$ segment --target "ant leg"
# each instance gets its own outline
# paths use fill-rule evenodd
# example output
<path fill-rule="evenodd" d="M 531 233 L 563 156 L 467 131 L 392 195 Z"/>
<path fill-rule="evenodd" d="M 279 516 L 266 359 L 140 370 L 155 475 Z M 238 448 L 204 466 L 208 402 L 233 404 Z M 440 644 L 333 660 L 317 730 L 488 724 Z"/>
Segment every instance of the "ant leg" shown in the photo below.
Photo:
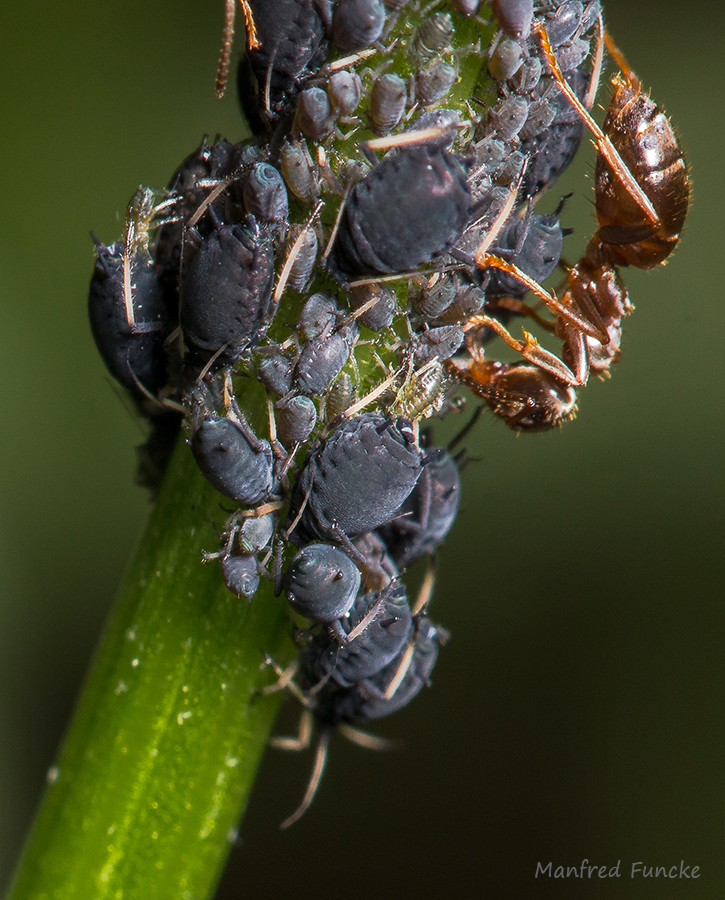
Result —
<path fill-rule="evenodd" d="M 641 89 L 641 83 L 627 62 L 622 53 L 614 43 L 609 33 L 602 27 L 602 32 L 604 41 L 608 52 L 633 89 L 637 90 Z"/>
<path fill-rule="evenodd" d="M 553 292 L 548 292 L 514 264 L 488 253 L 476 254 L 476 263 L 479 268 L 498 268 L 514 277 L 523 284 L 533 293 L 545 302 L 551 310 L 563 319 L 604 344 L 608 342 L 609 338 L 605 328 L 594 323 L 582 316 L 573 305 L 557 298 Z M 565 292 L 564 298 L 570 297 L 569 292 Z"/>
<path fill-rule="evenodd" d="M 519 353 L 528 361 L 540 367 L 568 385 L 574 385 L 578 384 L 576 376 L 558 357 L 541 347 L 535 337 L 524 330 L 524 341 L 518 341 L 496 320 L 484 314 L 479 313 L 470 319 L 467 328 L 483 325 L 490 327 L 504 340 L 506 344 Z"/>
<path fill-rule="evenodd" d="M 660 218 L 651 202 L 614 146 L 611 140 L 597 124 L 565 79 L 558 64 L 544 25 L 539 23 L 534 29 L 538 34 L 546 60 L 559 87 L 596 139 L 597 148 L 638 205 L 655 228 L 660 226 Z"/>
<path fill-rule="evenodd" d="M 487 311 L 492 312 L 497 310 L 508 311 L 531 319 L 544 329 L 550 332 L 554 332 L 556 328 L 556 323 L 542 317 L 535 308 L 526 304 L 522 301 L 512 297 L 501 297 L 493 300 L 487 304 Z"/>

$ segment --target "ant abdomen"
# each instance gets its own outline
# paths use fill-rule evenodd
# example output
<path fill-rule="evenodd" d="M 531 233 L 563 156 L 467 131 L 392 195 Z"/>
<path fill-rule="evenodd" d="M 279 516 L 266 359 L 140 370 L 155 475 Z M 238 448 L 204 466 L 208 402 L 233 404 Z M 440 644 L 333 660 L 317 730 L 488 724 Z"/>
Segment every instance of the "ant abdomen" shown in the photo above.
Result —
<path fill-rule="evenodd" d="M 689 203 L 689 179 L 683 151 L 673 127 L 664 112 L 643 92 L 637 83 L 618 75 L 613 82 L 615 88 L 603 127 L 625 164 L 652 204 L 660 221 L 654 224 L 642 210 L 624 183 L 613 171 L 603 154 L 598 154 L 596 166 L 596 208 L 600 225 L 599 238 L 608 246 L 609 258 L 618 265 L 631 265 L 645 270 L 662 262 L 676 246 L 687 214 Z"/>

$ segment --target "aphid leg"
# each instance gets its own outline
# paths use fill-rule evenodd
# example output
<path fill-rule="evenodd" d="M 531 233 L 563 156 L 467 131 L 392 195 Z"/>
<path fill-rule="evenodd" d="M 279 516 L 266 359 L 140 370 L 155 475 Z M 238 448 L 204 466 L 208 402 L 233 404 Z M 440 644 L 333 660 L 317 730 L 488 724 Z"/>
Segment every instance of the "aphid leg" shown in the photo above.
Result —
<path fill-rule="evenodd" d="M 270 740 L 270 745 L 276 748 L 296 752 L 306 749 L 310 744 L 312 733 L 312 717 L 309 710 L 305 708 L 301 716 L 298 728 L 298 735 L 295 737 L 272 737 Z"/>
<path fill-rule="evenodd" d="M 626 188 L 633 199 L 646 215 L 655 229 L 660 226 L 660 219 L 653 205 L 634 177 L 614 146 L 611 140 L 596 123 L 589 112 L 566 81 L 556 59 L 554 52 L 543 24 L 537 24 L 533 30 L 538 33 L 544 55 L 555 79 L 559 87 L 591 132 L 595 138 L 598 150 L 604 157 L 609 165 Z"/>
<path fill-rule="evenodd" d="M 257 437 L 253 430 L 249 425 L 243 413 L 238 405 L 233 389 L 230 369 L 224 369 L 224 386 L 223 390 L 224 404 L 229 417 L 240 429 L 252 448 L 256 452 L 263 452 L 265 446 L 265 442 Z"/>
<path fill-rule="evenodd" d="M 329 743 L 330 730 L 326 729 L 321 733 L 315 757 L 315 761 L 312 774 L 304 797 L 299 807 L 292 815 L 282 822 L 280 827 L 284 830 L 299 820 L 309 807 L 319 786 L 324 769 L 327 757 L 327 751 Z"/>
<path fill-rule="evenodd" d="M 282 669 L 268 654 L 265 654 L 264 662 L 262 668 L 269 666 L 273 668 L 278 677 L 277 681 L 260 689 L 259 693 L 264 696 L 288 689 L 305 708 L 309 706 L 308 702 L 303 692 L 293 680 L 299 669 L 299 662 L 296 658 L 286 669 Z M 301 749 L 304 745 L 293 749 Z M 284 739 L 290 741 L 294 739 Z"/>
<path fill-rule="evenodd" d="M 434 563 L 429 562 L 415 602 L 411 610 L 414 617 L 426 612 L 432 598 L 433 590 L 435 585 L 436 573 Z"/>
<path fill-rule="evenodd" d="M 344 724 L 337 725 L 337 730 L 339 734 L 354 743 L 366 749 L 377 751 L 386 751 L 394 749 L 399 746 L 399 742 L 394 740 L 380 737 L 356 728 L 348 724 Z"/>

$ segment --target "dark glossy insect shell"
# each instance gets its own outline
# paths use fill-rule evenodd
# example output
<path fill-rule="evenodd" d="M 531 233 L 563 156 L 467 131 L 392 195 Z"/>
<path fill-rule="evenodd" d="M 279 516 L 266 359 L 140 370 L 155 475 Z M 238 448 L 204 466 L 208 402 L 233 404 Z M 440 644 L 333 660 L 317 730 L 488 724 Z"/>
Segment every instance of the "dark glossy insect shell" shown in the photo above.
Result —
<path fill-rule="evenodd" d="M 257 221 L 272 226 L 281 232 L 286 228 L 289 209 L 287 193 L 284 181 L 279 171 L 273 166 L 268 163 L 263 162 L 257 164 L 250 170 L 245 179 L 243 193 L 245 205 L 247 212 L 253 215 Z"/>
<path fill-rule="evenodd" d="M 303 393 L 314 396 L 323 393 L 339 374 L 348 360 L 358 332 L 357 326 L 354 322 L 330 333 L 323 332 L 306 343 L 302 349 L 295 370 L 294 379 L 296 387 Z"/>
<path fill-rule="evenodd" d="M 494 245 L 493 252 L 512 262 L 535 281 L 540 283 L 546 280 L 557 267 L 563 247 L 563 234 L 558 217 L 554 215 L 542 215 L 534 214 L 528 224 L 523 220 L 517 220 L 507 229 L 498 242 Z M 500 270 L 492 269 L 486 288 L 486 297 L 501 296 L 522 297 L 528 289 L 518 280 Z M 524 232 L 525 236 L 519 252 L 513 253 Z"/>
<path fill-rule="evenodd" d="M 424 363 L 436 357 L 441 360 L 449 358 L 459 349 L 464 339 L 463 329 L 457 325 L 445 325 L 428 329 L 415 335 L 411 342 L 415 357 L 418 364 Z"/>
<path fill-rule="evenodd" d="M 377 297 L 376 303 L 361 315 L 359 320 L 367 327 L 374 331 L 378 331 L 391 325 L 397 311 L 397 299 L 395 291 L 386 285 L 382 284 L 366 284 L 348 290 L 348 297 L 352 308 L 356 310 Z"/>
<path fill-rule="evenodd" d="M 379 135 L 385 135 L 398 125 L 404 114 L 407 97 L 406 85 L 402 78 L 392 73 L 385 73 L 376 79 L 371 90 L 369 113 L 373 131 Z"/>
<path fill-rule="evenodd" d="M 101 245 L 97 248 L 97 259 L 90 284 L 88 306 L 91 328 L 96 345 L 111 375 L 141 402 L 146 400 L 142 388 L 154 395 L 165 385 L 167 378 L 166 356 L 163 344 L 167 333 L 168 316 L 152 260 L 143 250 L 131 255 L 129 260 L 132 305 L 135 323 L 129 325 L 124 292 L 124 242 L 118 242 L 108 247 Z"/>
<path fill-rule="evenodd" d="M 295 520 L 304 500 L 306 505 L 291 538 L 297 542 L 305 542 L 315 538 L 326 540 L 343 535 L 349 538 L 373 530 L 389 520 L 411 492 L 421 473 L 421 455 L 416 443 L 410 422 L 403 419 L 391 420 L 374 411 L 346 421 L 324 441 L 316 443 L 309 451 L 301 473 L 294 488 L 288 522 Z"/>
<path fill-rule="evenodd" d="M 221 558 L 221 570 L 223 580 L 228 590 L 236 596 L 250 600 L 254 595 L 259 585 L 260 578 L 259 573 L 259 565 L 255 556 L 237 552 L 233 552 Z"/>
<path fill-rule="evenodd" d="M 385 8 L 382 0 L 337 0 L 332 18 L 333 39 L 338 48 L 345 53 L 354 53 L 365 49 L 375 42 L 381 35 L 385 21 Z"/>
<path fill-rule="evenodd" d="M 191 448 L 201 472 L 219 492 L 239 503 L 254 505 L 267 499 L 271 491 L 273 480 L 271 447 L 267 441 L 257 441 L 259 449 L 253 447 L 249 437 L 240 425 L 228 418 L 209 412 L 195 430 L 191 440 Z"/>
<path fill-rule="evenodd" d="M 185 343 L 191 354 L 191 366 L 197 370 L 221 350 L 216 363 L 217 368 L 235 362 L 258 340 L 271 319 L 271 302 L 274 272 L 274 253 L 271 238 L 252 216 L 248 216 L 244 225 L 222 226 L 206 238 L 191 265 L 182 285 L 180 322 Z"/>
<path fill-rule="evenodd" d="M 495 17 L 501 29 L 510 37 L 516 40 L 522 40 L 527 38 L 531 32 L 533 21 L 534 7 L 533 0 L 492 0 L 491 6 Z"/>
<path fill-rule="evenodd" d="M 297 105 L 296 120 L 297 127 L 310 139 L 317 142 L 322 141 L 331 134 L 334 128 L 335 119 L 333 110 L 327 92 L 318 86 L 304 89 L 299 96 Z"/>
<path fill-rule="evenodd" d="M 429 67 L 417 73 L 415 82 L 416 98 L 425 105 L 431 105 L 440 101 L 451 89 L 457 78 L 457 72 L 453 66 L 440 60 L 435 60 Z"/>
<path fill-rule="evenodd" d="M 343 70 L 336 72 L 330 76 L 327 86 L 327 90 L 330 101 L 337 115 L 342 116 L 352 116 L 360 103 L 363 89 L 360 77 L 355 73 Z"/>
<path fill-rule="evenodd" d="M 320 183 L 314 164 L 304 142 L 292 141 L 283 145 L 280 155 L 280 167 L 288 189 L 301 201 L 309 204 L 319 195 Z"/>
<path fill-rule="evenodd" d="M 331 271 L 342 282 L 364 274 L 392 274 L 412 270 L 454 246 L 469 220 L 471 213 L 471 196 L 464 167 L 456 156 L 444 150 L 419 144 L 387 155 L 373 171 L 353 188 L 343 212 L 330 260 Z"/>
<path fill-rule="evenodd" d="M 276 407 L 277 426 L 280 439 L 285 446 L 290 446 L 307 440 L 316 425 L 317 419 L 317 412 L 315 404 L 308 396 L 295 396 L 287 400 L 280 401 Z"/>
<path fill-rule="evenodd" d="M 298 336 L 301 340 L 311 340 L 319 335 L 325 330 L 329 331 L 334 325 L 338 311 L 338 307 L 334 295 L 324 292 L 317 292 L 309 297 L 305 302 L 299 315 L 296 328 Z"/>
<path fill-rule="evenodd" d="M 416 624 L 417 633 L 410 663 L 399 686 L 390 697 L 385 697 L 386 690 L 392 683 L 403 663 L 404 649 L 386 666 L 373 676 L 352 687 L 328 692 L 322 696 L 316 712 L 318 720 L 324 724 L 334 725 L 343 722 L 362 724 L 388 716 L 407 705 L 422 689 L 428 682 L 437 658 L 439 646 L 448 636 L 425 617 L 421 617 Z"/>
<path fill-rule="evenodd" d="M 257 371 L 259 379 L 266 388 L 281 397 L 287 394 L 292 388 L 292 378 L 293 366 L 292 362 L 280 352 L 273 352 L 272 354 L 263 356 L 259 361 Z"/>
<path fill-rule="evenodd" d="M 460 477 L 456 461 L 445 448 L 430 448 L 425 452 L 423 472 L 415 487 L 392 521 L 380 528 L 379 533 L 385 542 L 391 556 L 400 569 L 406 569 L 423 556 L 434 552 L 449 532 L 457 515 L 461 491 Z"/>
<path fill-rule="evenodd" d="M 290 604 L 297 613 L 316 622 L 332 622 L 345 615 L 354 604 L 361 582 L 360 572 L 344 553 L 331 544 L 309 544 L 293 558 L 284 574 L 283 586 Z"/>
<path fill-rule="evenodd" d="M 260 46 L 249 50 L 240 63 L 238 84 L 242 109 L 250 115 L 254 124 L 262 124 L 266 115 L 275 119 L 286 111 L 304 85 L 305 80 L 314 73 L 324 61 L 330 48 L 326 36 L 326 22 L 329 18 L 329 3 L 319 0 L 249 0 Z M 269 83 L 269 110 L 265 109 L 265 95 Z"/>
<path fill-rule="evenodd" d="M 412 631 L 412 618 L 404 585 L 398 583 L 384 598 L 382 590 L 357 596 L 347 615 L 339 622 L 347 635 L 360 624 L 376 603 L 382 599 L 382 606 L 374 618 L 360 634 L 348 643 L 342 645 L 329 631 L 322 630 L 313 638 L 301 659 L 303 672 L 312 685 L 329 677 L 334 683 L 342 687 L 349 687 L 376 674 L 393 660 L 403 648 Z"/>

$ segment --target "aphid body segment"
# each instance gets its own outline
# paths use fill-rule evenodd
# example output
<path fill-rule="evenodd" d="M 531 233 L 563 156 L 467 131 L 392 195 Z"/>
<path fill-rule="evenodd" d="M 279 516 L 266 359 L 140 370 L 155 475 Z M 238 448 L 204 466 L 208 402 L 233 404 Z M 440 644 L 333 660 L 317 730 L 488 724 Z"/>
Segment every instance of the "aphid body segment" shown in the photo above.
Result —
<path fill-rule="evenodd" d="M 367 617 L 376 605 L 380 607 L 375 616 L 363 631 L 352 640 L 342 645 L 329 631 L 321 630 L 310 640 L 301 660 L 305 681 L 311 688 L 330 678 L 335 685 L 342 687 L 351 687 L 364 679 L 374 675 L 391 662 L 403 648 L 412 630 L 412 617 L 404 586 L 398 582 L 392 590 L 376 591 L 356 596 L 348 614 L 340 623 L 345 633 L 349 634 Z"/>
<path fill-rule="evenodd" d="M 211 409 L 196 410 L 196 419 L 191 440 L 191 448 L 201 472 L 219 492 L 239 503 L 253 505 L 263 502 L 269 497 L 273 484 L 272 450 L 268 441 L 257 438 L 238 409 L 234 410 L 231 418 L 219 416 Z"/>
<path fill-rule="evenodd" d="M 90 323 L 96 345 L 113 377 L 132 394 L 139 404 L 146 404 L 148 394 L 155 395 L 167 382 L 166 356 L 163 344 L 168 332 L 168 314 L 153 264 L 148 254 L 140 251 L 127 256 L 125 242 L 118 242 L 110 246 L 98 245 L 96 261 L 90 285 L 88 306 Z M 128 281 L 129 293 L 124 289 L 126 265 L 130 276 Z M 133 320 L 129 321 L 128 299 L 130 303 Z"/>
<path fill-rule="evenodd" d="M 344 283 L 364 274 L 391 274 L 413 270 L 454 246 L 469 221 L 471 213 L 471 196 L 464 167 L 455 155 L 436 147 L 421 145 L 403 148 L 386 156 L 375 169 L 353 188 L 345 206 L 330 261 L 332 274 Z"/>
<path fill-rule="evenodd" d="M 410 423 L 405 419 L 390 420 L 379 413 L 367 413 L 346 421 L 325 440 L 311 446 L 293 493 L 288 524 L 300 517 L 290 537 L 295 541 L 305 543 L 316 538 L 346 544 L 349 538 L 371 531 L 388 521 L 411 492 L 421 473 L 421 456 Z"/>
<path fill-rule="evenodd" d="M 214 357 L 217 368 L 234 363 L 257 340 L 271 320 L 273 309 L 271 303 L 274 272 L 274 252 L 271 237 L 250 214 L 243 225 L 221 225 L 204 240 L 190 267 L 182 285 L 180 319 L 183 336 L 196 373 Z"/>

